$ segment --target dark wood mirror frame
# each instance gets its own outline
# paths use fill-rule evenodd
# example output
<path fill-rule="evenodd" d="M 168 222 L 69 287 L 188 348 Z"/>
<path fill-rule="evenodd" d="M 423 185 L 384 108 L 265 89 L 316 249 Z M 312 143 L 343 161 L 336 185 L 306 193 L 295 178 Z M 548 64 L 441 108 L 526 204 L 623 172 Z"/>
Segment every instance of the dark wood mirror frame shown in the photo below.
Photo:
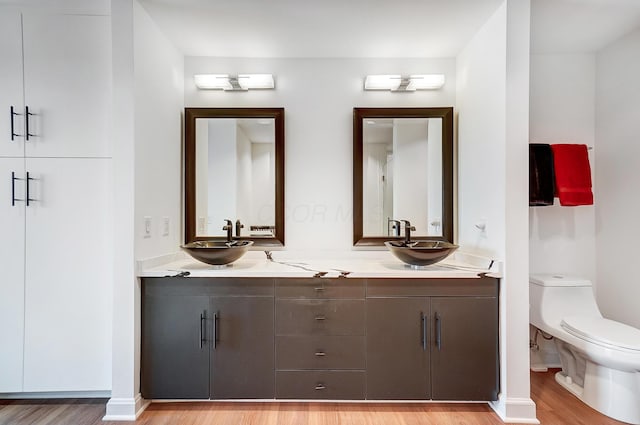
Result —
<path fill-rule="evenodd" d="M 416 239 L 444 240 L 453 243 L 454 236 L 453 229 L 453 107 L 438 107 L 434 108 L 354 108 L 353 113 L 353 246 L 378 246 L 383 245 L 384 241 L 403 239 L 403 237 L 385 236 L 363 237 L 363 121 L 367 119 L 386 118 L 442 118 L 442 195 L 442 236 L 428 236 L 416 234 L 412 237 Z"/>
<path fill-rule="evenodd" d="M 240 236 L 239 240 L 252 240 L 255 246 L 284 246 L 285 241 L 284 214 L 284 174 L 285 152 L 284 119 L 284 108 L 185 108 L 185 243 L 201 240 L 224 240 L 224 237 L 206 236 L 196 236 L 197 231 L 196 212 L 196 119 L 201 118 L 274 118 L 275 128 L 275 227 L 274 237 L 258 237 Z"/>

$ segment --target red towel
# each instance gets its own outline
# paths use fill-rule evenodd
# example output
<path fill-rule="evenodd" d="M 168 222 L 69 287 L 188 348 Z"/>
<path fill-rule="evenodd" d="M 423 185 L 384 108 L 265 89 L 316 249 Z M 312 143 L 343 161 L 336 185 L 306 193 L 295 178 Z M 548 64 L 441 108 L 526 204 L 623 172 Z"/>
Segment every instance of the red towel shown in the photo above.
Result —
<path fill-rule="evenodd" d="M 593 205 L 593 198 L 591 176 L 587 146 L 582 144 L 551 144 L 553 153 L 556 187 L 556 193 L 562 206 Z"/>

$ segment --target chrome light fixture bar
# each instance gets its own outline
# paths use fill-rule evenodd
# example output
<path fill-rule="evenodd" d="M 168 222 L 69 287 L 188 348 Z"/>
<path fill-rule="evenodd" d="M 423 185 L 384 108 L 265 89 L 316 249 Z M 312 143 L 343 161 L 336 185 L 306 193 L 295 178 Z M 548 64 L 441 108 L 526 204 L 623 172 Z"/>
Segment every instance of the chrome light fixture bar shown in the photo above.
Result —
<path fill-rule="evenodd" d="M 199 89 L 212 90 L 239 91 L 245 91 L 251 89 L 275 89 L 274 79 L 272 74 L 240 74 L 236 76 L 225 74 L 195 74 L 194 79 L 195 84 Z"/>
<path fill-rule="evenodd" d="M 367 75 L 364 82 L 364 90 L 387 90 L 401 92 L 411 92 L 417 90 L 432 90 L 439 89 L 444 86 L 445 78 L 444 74 L 431 74 L 411 75 L 406 77 L 396 74 L 392 75 Z"/>

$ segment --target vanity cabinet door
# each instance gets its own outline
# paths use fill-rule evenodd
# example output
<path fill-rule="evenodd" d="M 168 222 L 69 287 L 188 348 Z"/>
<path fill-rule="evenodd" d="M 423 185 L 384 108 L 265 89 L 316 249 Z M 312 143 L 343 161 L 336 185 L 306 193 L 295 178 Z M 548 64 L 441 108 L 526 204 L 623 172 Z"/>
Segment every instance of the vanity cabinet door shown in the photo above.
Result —
<path fill-rule="evenodd" d="M 371 298 L 366 300 L 367 332 L 367 399 L 397 400 L 430 399 L 430 355 L 429 351 L 430 325 L 429 298 Z"/>
<path fill-rule="evenodd" d="M 498 346 L 498 298 L 482 297 L 433 297 L 431 302 L 432 314 L 434 319 L 433 328 L 434 332 L 431 361 L 432 396 L 433 400 L 474 400 L 478 401 L 497 400 L 499 375 L 498 370 L 499 359 Z"/>
<path fill-rule="evenodd" d="M 209 296 L 146 296 L 144 299 L 142 317 L 141 378 L 141 393 L 145 399 L 209 399 L 209 354 L 211 314 L 209 308 Z"/>
<path fill-rule="evenodd" d="M 212 335 L 211 399 L 247 399 L 252 398 L 267 399 L 274 398 L 274 297 L 255 297 L 244 296 L 240 297 L 211 297 Z"/>

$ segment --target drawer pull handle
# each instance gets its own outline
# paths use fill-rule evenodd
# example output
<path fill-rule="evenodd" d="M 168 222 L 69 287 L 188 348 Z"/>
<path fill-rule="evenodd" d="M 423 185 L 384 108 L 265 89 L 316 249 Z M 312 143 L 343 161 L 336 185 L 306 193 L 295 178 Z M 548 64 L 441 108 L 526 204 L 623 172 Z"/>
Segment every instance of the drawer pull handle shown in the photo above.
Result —
<path fill-rule="evenodd" d="M 317 391 L 323 390 L 326 389 L 325 385 L 323 384 L 317 384 L 314 389 Z"/>
<path fill-rule="evenodd" d="M 326 317 L 322 315 L 319 315 L 315 317 L 315 320 L 318 321 L 322 321 L 326 320 Z"/>
<path fill-rule="evenodd" d="M 326 353 L 321 351 L 320 351 L 313 353 L 318 357 L 322 357 L 326 356 Z"/>
<path fill-rule="evenodd" d="M 323 287 L 315 287 L 314 290 L 320 292 L 318 291 L 323 291 L 326 289 Z"/>

